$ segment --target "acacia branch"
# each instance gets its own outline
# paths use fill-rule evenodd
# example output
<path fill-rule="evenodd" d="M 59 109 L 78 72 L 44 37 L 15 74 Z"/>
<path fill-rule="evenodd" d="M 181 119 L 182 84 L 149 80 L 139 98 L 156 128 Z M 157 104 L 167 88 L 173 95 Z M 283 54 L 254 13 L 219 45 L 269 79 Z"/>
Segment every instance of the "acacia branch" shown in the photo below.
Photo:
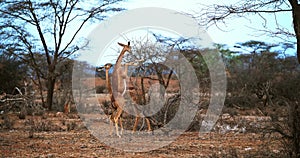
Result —
<path fill-rule="evenodd" d="M 208 5 L 204 5 L 204 9 L 201 10 L 200 15 L 198 14 L 199 15 L 194 18 L 200 19 L 200 23 L 201 25 L 205 25 L 216 24 L 216 22 L 224 22 L 224 20 L 234 16 L 243 17 L 245 17 L 245 14 L 249 13 L 253 14 L 257 14 L 261 17 L 260 13 L 270 13 L 272 14 L 282 12 L 290 12 L 293 10 L 288 5 L 282 2 L 278 2 L 278 0 L 270 0 L 272 1 L 265 2 L 261 2 L 257 3 L 256 1 L 243 1 L 234 5 L 217 5 L 217 4 L 206 6 Z M 282 5 L 284 5 L 284 8 L 282 8 Z M 272 9 L 269 9 L 271 5 Z"/>
<path fill-rule="evenodd" d="M 51 65 L 52 61 L 51 63 L 51 58 L 49 54 L 48 48 L 45 37 L 44 36 L 42 29 L 40 25 L 40 22 L 34 10 L 35 10 L 31 1 L 27 2 L 29 3 L 29 10 L 31 14 L 33 19 L 33 23 L 34 23 L 38 32 L 40 39 L 42 43 L 43 49 L 44 49 L 47 60 L 48 65 Z"/>
<path fill-rule="evenodd" d="M 69 9 L 66 7 L 63 8 L 63 12 L 67 14 L 66 18 L 64 18 L 64 14 L 62 15 L 62 19 L 64 20 L 61 24 L 62 28 L 59 29 L 62 30 L 61 34 L 58 36 L 60 36 L 60 40 L 62 40 L 62 38 L 65 33 L 66 27 L 67 29 L 68 24 L 79 17 L 84 17 L 83 20 L 80 25 L 70 39 L 64 48 L 62 48 L 58 53 L 58 49 L 57 51 L 59 57 L 60 56 L 65 53 L 65 52 L 70 46 L 74 41 L 78 34 L 86 23 L 92 18 L 95 18 L 96 15 L 100 13 L 111 11 L 115 11 L 117 10 L 109 9 L 102 9 L 102 8 L 107 6 L 107 5 L 111 4 L 110 2 L 104 3 L 98 7 L 97 8 L 93 8 L 90 10 L 85 10 L 81 8 L 77 8 L 75 7 L 76 5 L 79 1 L 77 0 L 73 2 Z M 84 13 L 80 15 L 80 14 L 75 15 L 72 19 L 71 17 L 71 13 L 75 10 L 79 11 L 83 11 Z"/>

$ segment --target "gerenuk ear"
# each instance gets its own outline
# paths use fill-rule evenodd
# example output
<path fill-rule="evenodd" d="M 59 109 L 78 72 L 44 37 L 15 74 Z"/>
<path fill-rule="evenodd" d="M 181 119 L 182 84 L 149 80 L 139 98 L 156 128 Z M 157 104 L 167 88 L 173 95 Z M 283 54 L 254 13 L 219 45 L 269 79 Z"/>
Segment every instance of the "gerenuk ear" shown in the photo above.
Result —
<path fill-rule="evenodd" d="M 119 45 L 123 47 L 126 45 L 123 44 L 118 42 Z"/>

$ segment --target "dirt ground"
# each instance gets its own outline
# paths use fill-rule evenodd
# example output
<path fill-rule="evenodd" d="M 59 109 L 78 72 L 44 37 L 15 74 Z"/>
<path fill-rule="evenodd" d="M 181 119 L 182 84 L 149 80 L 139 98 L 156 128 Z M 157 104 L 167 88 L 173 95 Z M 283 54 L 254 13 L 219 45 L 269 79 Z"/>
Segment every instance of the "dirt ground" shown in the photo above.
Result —
<path fill-rule="evenodd" d="M 141 157 L 233 157 L 283 157 L 284 152 L 278 135 L 270 134 L 265 135 L 264 133 L 252 131 L 234 132 L 230 132 L 222 133 L 214 131 L 209 133 L 199 135 L 199 132 L 185 132 L 170 144 L 163 147 L 145 152 L 127 152 L 123 150 L 113 148 L 105 143 L 106 139 L 123 140 L 114 135 L 101 140 L 94 136 L 85 126 L 77 114 L 67 114 L 46 112 L 40 116 L 28 116 L 24 119 L 19 119 L 17 114 L 0 115 L 0 157 L 45 157 L 49 158 L 54 157 L 128 157 L 136 158 Z M 151 138 L 156 137 L 157 133 L 146 135 L 139 134 L 139 132 L 133 134 L 126 132 L 123 137 L 140 137 L 144 140 L 142 145 L 156 143 L 160 141 L 164 141 L 164 139 L 158 139 L 154 143 Z M 159 136 L 168 139 L 169 135 L 166 134 Z M 135 144 L 137 148 L 139 144 Z"/>

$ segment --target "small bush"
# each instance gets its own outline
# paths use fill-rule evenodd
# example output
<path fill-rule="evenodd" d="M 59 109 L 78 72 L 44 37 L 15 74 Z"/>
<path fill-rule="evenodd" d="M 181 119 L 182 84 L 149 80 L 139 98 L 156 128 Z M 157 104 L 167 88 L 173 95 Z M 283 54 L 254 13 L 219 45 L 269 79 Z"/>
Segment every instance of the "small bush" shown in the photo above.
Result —
<path fill-rule="evenodd" d="M 33 132 L 31 133 L 36 132 L 49 131 L 58 130 L 54 128 L 57 126 L 55 126 L 49 121 L 48 121 L 41 119 L 30 119 L 25 123 L 30 126 L 30 132 Z"/>
<path fill-rule="evenodd" d="M 23 108 L 18 115 L 19 119 L 25 119 L 27 114 L 27 112 L 25 108 Z"/>
<path fill-rule="evenodd" d="M 6 129 L 12 129 L 13 127 L 14 121 L 10 118 L 7 116 L 4 117 L 3 128 Z"/>
<path fill-rule="evenodd" d="M 18 115 L 19 119 L 25 119 L 26 117 L 26 113 L 22 112 L 21 111 Z"/>
<path fill-rule="evenodd" d="M 111 103 L 110 101 L 106 101 L 106 100 L 102 102 L 101 107 L 105 114 L 107 115 L 111 115 L 114 110 L 113 108 L 112 110 Z"/>
<path fill-rule="evenodd" d="M 104 93 L 105 89 L 106 91 L 106 86 L 100 85 L 101 86 L 96 86 L 96 93 L 100 94 L 98 93 Z"/>
<path fill-rule="evenodd" d="M 77 125 L 76 122 L 71 122 L 67 124 L 67 131 L 73 130 L 76 129 Z"/>
<path fill-rule="evenodd" d="M 242 95 L 244 96 L 234 96 L 229 98 L 228 96 L 225 100 L 225 105 L 228 107 L 234 107 L 234 105 L 238 106 L 244 109 L 249 109 L 253 108 L 258 104 L 259 100 L 251 95 L 245 96 L 247 95 Z"/>

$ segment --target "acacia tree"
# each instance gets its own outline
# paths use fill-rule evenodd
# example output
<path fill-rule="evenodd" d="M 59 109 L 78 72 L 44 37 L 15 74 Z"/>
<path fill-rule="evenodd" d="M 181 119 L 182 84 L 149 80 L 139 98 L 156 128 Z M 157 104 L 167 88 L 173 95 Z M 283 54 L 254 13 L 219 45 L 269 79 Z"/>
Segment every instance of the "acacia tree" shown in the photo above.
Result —
<path fill-rule="evenodd" d="M 292 38 L 296 37 L 297 41 L 297 56 L 299 64 L 300 62 L 300 4 L 299 0 L 273 0 L 255 1 L 241 0 L 236 3 L 227 5 L 221 4 L 222 5 L 215 4 L 204 7 L 203 12 L 202 12 L 196 16 L 200 21 L 201 24 L 210 26 L 211 25 L 217 25 L 220 23 L 224 23 L 227 19 L 244 17 L 245 18 L 251 14 L 256 15 L 261 18 L 265 21 L 264 28 L 268 20 L 265 17 L 266 14 L 270 14 L 274 15 L 274 18 L 276 22 L 276 30 L 265 29 L 264 31 L 270 33 L 274 36 L 280 37 L 285 39 L 288 37 L 292 37 Z M 278 22 L 276 14 L 282 12 L 291 12 L 293 20 L 294 32 L 289 32 L 288 29 L 281 26 L 279 20 Z"/>
<path fill-rule="evenodd" d="M 85 25 L 92 20 L 103 20 L 109 13 L 123 10 L 124 9 L 113 6 L 122 0 L 101 0 L 97 1 L 81 0 L 41 0 L 0 0 L 0 32 L 1 40 L 1 44 L 6 45 L 5 49 L 9 48 L 14 50 L 14 54 L 28 63 L 36 73 L 37 76 L 46 80 L 47 86 L 47 95 L 46 106 L 50 111 L 52 106 L 54 86 L 57 78 L 60 74 L 57 70 L 57 64 L 74 55 L 87 41 L 76 43 L 76 38 Z M 41 71 L 41 66 L 37 63 L 36 54 L 42 54 L 47 64 L 43 66 L 47 68 L 47 72 Z"/>

